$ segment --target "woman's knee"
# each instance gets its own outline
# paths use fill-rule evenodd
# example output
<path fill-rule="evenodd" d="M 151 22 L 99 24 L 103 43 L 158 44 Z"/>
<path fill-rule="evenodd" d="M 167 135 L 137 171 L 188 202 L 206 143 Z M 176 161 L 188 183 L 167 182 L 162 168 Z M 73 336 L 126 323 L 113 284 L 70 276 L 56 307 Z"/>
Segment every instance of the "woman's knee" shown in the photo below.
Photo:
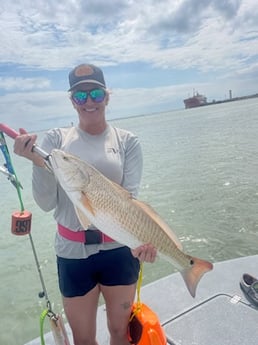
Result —
<path fill-rule="evenodd" d="M 111 336 L 111 337 L 116 338 L 124 339 L 127 335 L 127 324 L 119 323 L 114 323 L 108 322 L 108 326 L 109 332 Z"/>

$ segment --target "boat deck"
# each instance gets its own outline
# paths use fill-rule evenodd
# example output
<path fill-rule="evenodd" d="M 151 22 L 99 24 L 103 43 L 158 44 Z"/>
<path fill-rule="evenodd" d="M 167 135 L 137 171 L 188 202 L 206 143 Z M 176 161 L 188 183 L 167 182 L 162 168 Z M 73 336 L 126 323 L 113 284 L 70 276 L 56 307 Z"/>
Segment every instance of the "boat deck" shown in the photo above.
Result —
<path fill-rule="evenodd" d="M 147 285 L 142 288 L 141 293 L 141 300 L 153 309 L 158 316 L 166 332 L 168 344 L 173 345 L 216 345 L 220 344 L 227 345 L 258 345 L 258 310 L 253 307 L 245 299 L 239 286 L 239 282 L 244 272 L 248 273 L 258 277 L 258 255 L 221 262 L 215 264 L 213 270 L 205 275 L 201 280 L 197 289 L 197 296 L 192 298 L 187 290 L 180 274 L 176 273 Z M 106 323 L 105 305 L 99 307 L 98 312 L 98 341 L 100 345 L 109 345 L 109 338 Z M 46 345 L 54 345 L 52 334 L 48 333 L 45 337 L 45 341 Z M 38 338 L 24 345 L 40 345 L 40 339 Z M 67 325 L 68 335 L 71 336 L 70 328 Z"/>

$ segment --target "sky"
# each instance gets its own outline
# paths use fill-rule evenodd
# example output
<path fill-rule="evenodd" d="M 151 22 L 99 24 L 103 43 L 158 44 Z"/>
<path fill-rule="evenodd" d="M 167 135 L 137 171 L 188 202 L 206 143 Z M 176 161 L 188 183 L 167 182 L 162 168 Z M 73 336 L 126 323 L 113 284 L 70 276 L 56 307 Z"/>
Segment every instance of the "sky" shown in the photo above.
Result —
<path fill-rule="evenodd" d="M 16 129 L 22 127 L 31 132 L 59 126 L 66 126 L 77 122 L 77 115 L 70 102 L 68 91 L 68 74 L 73 67 L 82 63 L 92 63 L 102 68 L 105 75 L 106 83 L 111 92 L 111 98 L 106 113 L 107 119 L 119 118 L 175 110 L 184 108 L 183 100 L 197 92 L 206 96 L 208 101 L 227 99 L 231 89 L 233 97 L 258 93 L 258 8 L 256 0 L 89 0 L 27 0 L 17 1 L 1 0 L 0 16 L 0 123 L 4 123 Z"/>

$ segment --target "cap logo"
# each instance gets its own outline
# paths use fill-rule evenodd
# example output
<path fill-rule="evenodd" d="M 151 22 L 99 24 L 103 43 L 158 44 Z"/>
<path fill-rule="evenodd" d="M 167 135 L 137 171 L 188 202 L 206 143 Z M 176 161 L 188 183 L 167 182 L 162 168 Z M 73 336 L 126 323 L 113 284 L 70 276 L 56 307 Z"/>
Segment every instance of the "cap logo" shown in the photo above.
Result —
<path fill-rule="evenodd" d="M 79 66 L 76 68 L 74 73 L 76 77 L 89 76 L 95 73 L 94 72 L 94 71 L 91 66 L 87 65 L 81 65 L 83 66 Z"/>

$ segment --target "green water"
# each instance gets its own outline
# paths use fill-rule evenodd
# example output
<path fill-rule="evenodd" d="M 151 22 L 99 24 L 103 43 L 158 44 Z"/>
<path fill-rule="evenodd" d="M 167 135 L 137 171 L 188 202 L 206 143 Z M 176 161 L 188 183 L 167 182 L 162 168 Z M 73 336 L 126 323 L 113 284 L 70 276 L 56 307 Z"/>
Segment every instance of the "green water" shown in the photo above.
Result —
<path fill-rule="evenodd" d="M 258 232 L 258 184 L 257 180 L 258 164 L 258 99 L 236 102 L 199 108 L 112 121 L 116 125 L 131 130 L 139 136 L 142 143 L 144 158 L 144 170 L 140 198 L 153 206 L 172 227 L 182 242 L 185 251 L 213 262 L 241 256 L 257 254 Z M 28 236 L 17 237 L 11 234 L 10 225 L 12 212 L 19 209 L 18 197 L 14 188 L 4 175 L 0 175 L 1 194 L 0 235 L 0 268 L 1 290 L 0 306 L 1 310 L 0 337 L 0 344 L 21 345 L 39 336 L 39 315 L 45 307 L 45 299 L 38 299 L 38 292 L 42 290 L 30 243 Z M 59 313 L 62 309 L 61 300 L 58 289 L 53 245 L 56 227 L 51 213 L 46 214 L 35 205 L 31 193 L 31 162 L 11 154 L 17 174 L 24 187 L 22 194 L 25 207 L 33 213 L 32 234 L 49 298 L 53 304 L 53 309 Z M 174 268 L 160 259 L 153 264 L 146 264 L 144 270 L 144 284 L 173 272 Z M 9 148 L 12 153 L 12 140 L 8 139 Z M 40 132 L 39 137 L 44 133 Z"/>

